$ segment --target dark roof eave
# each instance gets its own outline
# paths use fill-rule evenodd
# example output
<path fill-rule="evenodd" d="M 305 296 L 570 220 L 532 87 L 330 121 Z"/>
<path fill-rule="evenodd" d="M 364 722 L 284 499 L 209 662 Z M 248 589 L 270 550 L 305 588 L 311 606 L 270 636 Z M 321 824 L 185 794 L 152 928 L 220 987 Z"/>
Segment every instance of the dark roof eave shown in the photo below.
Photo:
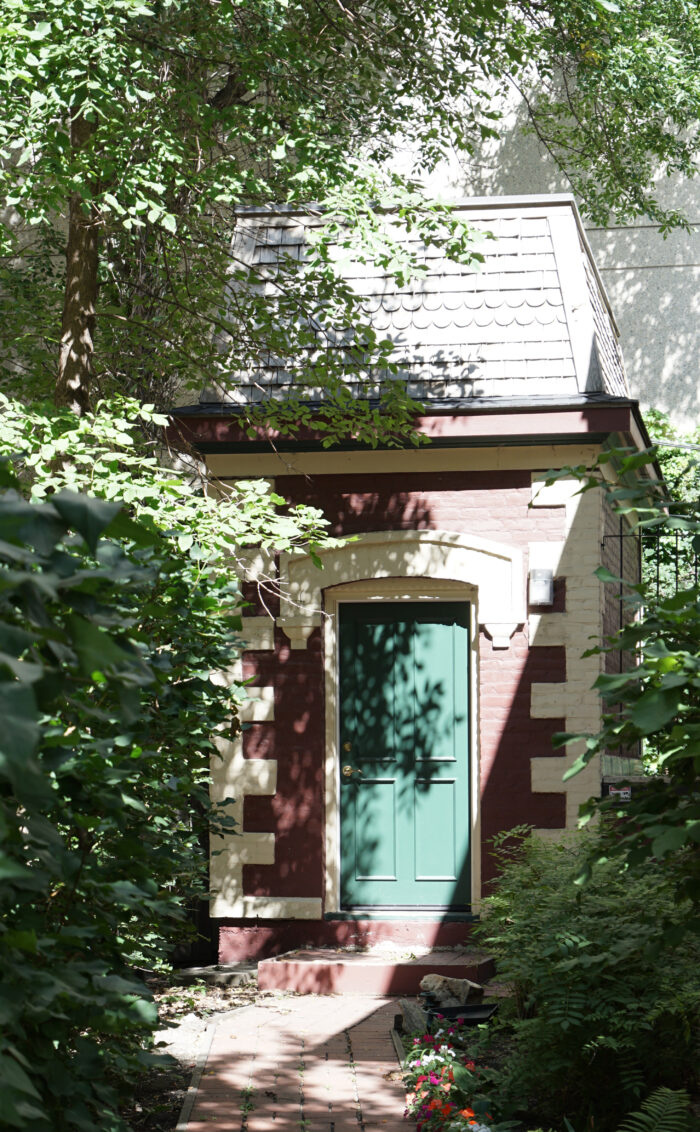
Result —
<path fill-rule="evenodd" d="M 549 444 L 604 443 L 617 433 L 631 435 L 636 448 L 649 446 L 650 442 L 637 402 L 629 398 L 602 394 L 564 398 L 508 399 L 503 398 L 434 402 L 425 407 L 416 425 L 431 439 L 431 446 L 444 448 Z M 282 436 L 274 430 L 260 429 L 257 437 L 249 439 L 235 420 L 245 412 L 245 406 L 222 402 L 184 406 L 172 411 L 171 437 L 175 444 L 179 433 L 203 454 L 282 451 L 370 451 L 372 446 L 349 439 L 325 448 L 322 434 L 308 428 L 295 437 Z M 321 414 L 323 404 L 307 403 Z M 490 417 L 494 426 L 492 430 L 488 427 Z"/>
<path fill-rule="evenodd" d="M 422 404 L 422 416 L 483 414 L 487 413 L 548 412 L 559 409 L 563 410 L 595 405 L 639 406 L 637 401 L 627 397 L 603 393 L 559 397 L 509 398 L 504 397 L 486 398 L 435 399 Z M 252 406 L 231 402 L 200 402 L 171 409 L 170 416 L 177 417 L 242 416 Z M 300 400 L 299 405 L 323 413 L 324 403 L 317 400 Z M 379 409 L 381 403 L 379 398 L 367 398 L 368 404 Z"/>

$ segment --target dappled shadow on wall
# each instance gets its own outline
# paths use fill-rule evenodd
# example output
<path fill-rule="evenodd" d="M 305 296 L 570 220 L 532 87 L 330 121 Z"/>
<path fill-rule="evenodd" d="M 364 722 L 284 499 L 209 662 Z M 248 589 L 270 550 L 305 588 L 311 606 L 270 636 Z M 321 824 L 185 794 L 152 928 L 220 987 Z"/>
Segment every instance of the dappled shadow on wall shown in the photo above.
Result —
<path fill-rule="evenodd" d="M 370 748 L 377 765 L 390 756 L 395 770 L 389 790 L 364 791 L 357 783 L 368 771 L 344 784 L 339 774 L 339 791 L 360 800 L 349 807 L 353 824 L 363 835 L 352 866 L 361 878 L 390 878 L 402 849 L 388 826 L 408 827 L 407 814 L 417 814 L 416 837 L 432 867 L 443 860 L 448 839 L 458 849 L 451 871 L 443 868 L 441 897 L 425 901 L 438 920 L 468 906 L 471 880 L 469 778 L 460 784 L 461 804 L 433 802 L 433 792 L 451 757 L 445 736 L 458 737 L 476 758 L 477 737 L 469 734 L 469 679 L 466 659 L 462 674 L 463 700 L 455 694 L 455 673 L 416 653 L 412 624 L 383 603 L 386 615 L 365 623 L 361 632 L 350 636 L 344 670 L 341 663 L 341 764 L 356 770 L 357 743 Z M 293 650 L 278 629 L 275 654 L 256 653 L 248 673 L 260 684 L 275 684 L 275 723 L 253 723 L 243 737 L 246 758 L 276 758 L 278 766 L 277 794 L 270 797 L 246 797 L 243 828 L 248 832 L 276 830 L 274 865 L 244 865 L 244 890 L 247 895 L 317 897 L 323 891 L 325 782 L 324 679 L 321 633 L 315 629 L 305 650 Z M 542 644 L 521 626 L 506 649 L 495 649 L 487 635 L 480 634 L 478 694 L 482 844 L 502 830 L 524 823 L 555 831 L 566 823 L 566 792 L 562 780 L 564 758 L 551 745 L 552 734 L 568 726 L 564 714 L 533 709 L 532 686 L 564 685 L 569 675 L 564 644 Z M 327 515 L 348 533 L 386 529 L 423 529 L 439 526 L 427 492 L 408 482 L 403 490 L 368 491 L 370 477 L 323 477 Z M 575 549 L 583 542 L 575 520 L 568 545 L 560 551 L 560 574 L 595 570 L 598 545 L 588 539 L 585 561 Z M 534 611 L 555 619 L 576 607 L 576 581 L 567 595 L 563 581 L 556 586 L 554 607 Z M 314 486 L 302 477 L 287 477 L 284 489 L 291 497 L 314 503 Z M 465 492 L 500 483 L 497 477 L 463 479 Z M 564 507 L 548 535 L 563 533 Z M 460 495 L 460 477 L 450 476 L 450 486 L 456 498 Z M 532 759 L 538 760 L 539 781 L 533 791 Z M 493 870 L 486 851 L 483 874 L 488 879 Z M 348 926 L 347 942 L 363 942 Z M 536 524 L 523 504 L 522 522 Z M 588 601 L 598 600 L 595 580 Z M 403 699 L 396 694 L 401 687 L 411 689 Z M 391 896 L 373 902 L 391 905 Z M 580 649 L 587 647 L 585 625 Z M 338 927 L 338 943 L 343 941 L 343 927 Z M 552 775 L 542 764 L 551 759 Z M 503 479 L 504 495 L 513 493 Z M 371 905 L 365 895 L 357 904 Z M 442 655 L 439 642 L 433 655 Z"/>

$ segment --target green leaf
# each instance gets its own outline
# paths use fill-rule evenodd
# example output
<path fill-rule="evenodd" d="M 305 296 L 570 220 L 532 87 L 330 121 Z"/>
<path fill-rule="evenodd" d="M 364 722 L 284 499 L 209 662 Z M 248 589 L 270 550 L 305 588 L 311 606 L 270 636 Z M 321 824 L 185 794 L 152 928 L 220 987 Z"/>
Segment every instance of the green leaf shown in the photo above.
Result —
<path fill-rule="evenodd" d="M 0 856 L 0 880 L 7 881 L 26 879 L 28 870 L 26 866 L 15 862 L 6 857 Z"/>
<path fill-rule="evenodd" d="M 471 1071 L 461 1064 L 456 1063 L 452 1066 L 455 1086 L 468 1096 L 470 1096 L 474 1090 L 476 1080 L 475 1076 Z"/>
<path fill-rule="evenodd" d="M 5 1053 L 0 1052 L 0 1082 L 6 1088 L 11 1088 L 26 1094 L 38 1100 L 42 1099 L 29 1077 L 13 1057 Z"/>
<path fill-rule="evenodd" d="M 15 656 L 18 656 L 33 644 L 35 640 L 35 635 L 17 626 L 0 621 L 0 649 L 10 653 Z"/>
<path fill-rule="evenodd" d="M 129 517 L 125 510 L 121 508 L 103 531 L 103 536 L 116 539 L 126 539 L 141 547 L 157 547 L 161 541 L 161 537 L 157 532 L 148 529 L 144 522 L 138 522 Z"/>
<path fill-rule="evenodd" d="M 94 671 L 100 671 L 113 666 L 122 666 L 126 663 L 134 664 L 134 657 L 119 646 L 107 633 L 77 614 L 73 614 L 66 617 L 66 624 L 72 644 L 79 659 L 81 672 L 85 676 L 90 677 Z"/>
<path fill-rule="evenodd" d="M 93 978 L 93 982 L 97 989 L 126 995 L 143 994 L 143 985 L 135 979 L 128 979 L 115 975 L 106 975 Z"/>
<path fill-rule="evenodd" d="M 124 215 L 125 211 L 115 196 L 110 193 L 105 193 L 103 198 L 106 204 L 107 204 L 119 215 Z"/>
<path fill-rule="evenodd" d="M 65 528 L 51 508 L 47 506 L 32 505 L 26 501 L 15 491 L 11 489 L 0 495 L 0 537 L 8 542 L 24 542 L 35 547 L 40 553 L 49 553 L 65 533 Z"/>
<path fill-rule="evenodd" d="M 619 584 L 621 581 L 620 577 L 614 574 L 605 567 L 601 566 L 595 570 L 595 576 L 601 581 L 605 583 L 614 583 Z"/>
<path fill-rule="evenodd" d="M 82 535 L 91 551 L 95 552 L 99 538 L 114 520 L 121 508 L 121 504 L 75 493 L 65 489 L 51 497 L 51 503 L 67 524 Z"/>
<path fill-rule="evenodd" d="M 52 26 L 50 23 L 44 21 L 40 21 L 31 29 L 27 32 L 27 36 L 30 40 L 37 41 L 44 39 L 50 34 Z"/>
<path fill-rule="evenodd" d="M 592 751 L 586 751 L 577 757 L 573 764 L 565 770 L 562 776 L 562 782 L 566 782 L 581 772 L 587 766 L 592 756 Z"/>
<path fill-rule="evenodd" d="M 0 943 L 4 946 L 13 948 L 33 954 L 37 952 L 37 940 L 36 931 L 32 930 L 12 930 L 5 932 L 0 939 Z"/>
<path fill-rule="evenodd" d="M 683 698 L 683 686 L 667 688 L 653 688 L 642 695 L 629 712 L 630 720 L 645 734 L 650 734 L 663 728 L 677 713 Z"/>
<path fill-rule="evenodd" d="M 33 690 L 25 684 L 0 682 L 0 718 L 2 722 L 0 729 L 0 750 L 12 759 L 19 760 L 25 758 L 35 750 L 39 739 L 38 714 L 36 700 Z"/>
<path fill-rule="evenodd" d="M 681 849 L 686 843 L 688 839 L 688 831 L 682 826 L 676 827 L 669 827 L 653 839 L 651 849 L 652 855 L 660 858 L 671 852 Z"/>

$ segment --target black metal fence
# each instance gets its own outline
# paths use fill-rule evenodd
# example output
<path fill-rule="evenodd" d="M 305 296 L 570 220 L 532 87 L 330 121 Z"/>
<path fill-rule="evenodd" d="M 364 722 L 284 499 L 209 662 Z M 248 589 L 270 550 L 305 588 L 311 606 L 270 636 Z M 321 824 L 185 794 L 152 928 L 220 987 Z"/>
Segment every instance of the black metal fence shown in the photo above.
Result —
<path fill-rule="evenodd" d="M 642 576 L 644 581 L 653 588 L 657 598 L 672 596 L 678 592 L 698 585 L 700 574 L 700 558 L 696 548 L 697 536 L 692 532 L 678 530 L 665 532 L 644 531 L 641 541 L 642 561 Z"/>
<path fill-rule="evenodd" d="M 637 578 L 624 578 L 629 582 L 640 580 L 646 584 L 657 599 L 672 596 L 678 592 L 697 586 L 700 582 L 700 536 L 691 531 L 650 531 L 642 531 L 641 537 L 634 533 L 605 534 L 602 545 L 604 549 L 610 542 L 617 543 L 619 551 L 613 555 L 618 564 L 617 572 L 620 577 L 624 577 L 624 540 L 637 540 L 639 545 L 639 569 Z"/>

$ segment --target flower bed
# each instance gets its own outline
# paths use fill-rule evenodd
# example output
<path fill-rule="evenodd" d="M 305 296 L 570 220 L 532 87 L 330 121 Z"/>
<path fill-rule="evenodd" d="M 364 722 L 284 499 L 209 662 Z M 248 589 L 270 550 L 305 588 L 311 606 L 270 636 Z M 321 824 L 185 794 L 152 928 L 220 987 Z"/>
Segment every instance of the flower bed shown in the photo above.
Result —
<path fill-rule="evenodd" d="M 492 1132 L 494 1126 L 490 1115 L 485 1109 L 487 1102 L 479 1095 L 482 1089 L 482 1072 L 468 1054 L 467 1028 L 458 1022 L 447 1022 L 438 1018 L 441 1027 L 433 1034 L 427 1033 L 409 1039 L 410 1043 L 404 1065 L 404 1077 L 408 1088 L 406 1116 L 416 1117 L 419 1132 L 457 1132 L 468 1129 L 472 1132 Z"/>

